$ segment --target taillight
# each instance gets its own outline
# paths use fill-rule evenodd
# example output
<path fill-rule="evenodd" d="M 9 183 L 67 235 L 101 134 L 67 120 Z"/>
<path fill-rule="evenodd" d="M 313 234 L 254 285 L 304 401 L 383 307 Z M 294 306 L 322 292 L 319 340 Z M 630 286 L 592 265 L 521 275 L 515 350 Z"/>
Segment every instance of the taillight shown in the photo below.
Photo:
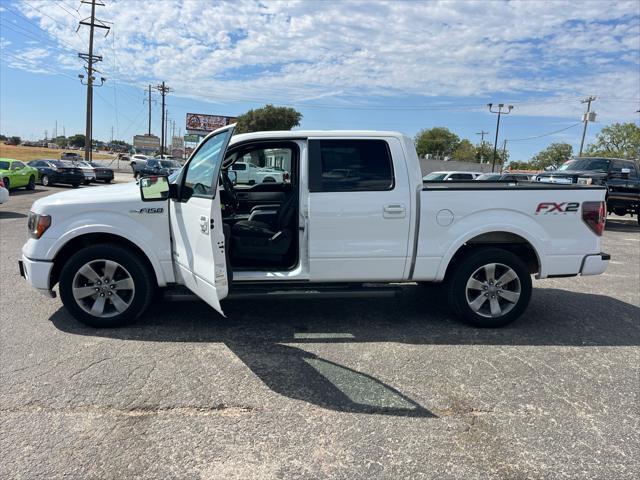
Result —
<path fill-rule="evenodd" d="M 582 205 L 582 219 L 595 234 L 601 236 L 604 230 L 606 221 L 606 208 L 604 200 L 597 202 L 584 202 Z"/>

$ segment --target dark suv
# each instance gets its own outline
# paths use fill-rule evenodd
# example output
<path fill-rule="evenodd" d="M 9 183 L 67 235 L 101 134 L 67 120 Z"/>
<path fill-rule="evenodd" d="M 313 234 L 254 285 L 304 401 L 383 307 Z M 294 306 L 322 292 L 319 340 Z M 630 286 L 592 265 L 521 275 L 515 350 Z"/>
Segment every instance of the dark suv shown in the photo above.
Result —
<path fill-rule="evenodd" d="M 603 185 L 607 187 L 607 210 L 621 216 L 628 214 L 636 214 L 640 224 L 640 170 L 638 164 L 633 160 L 596 157 L 582 157 L 572 159 L 564 163 L 555 171 L 544 172 L 537 175 L 537 181 L 565 184 Z"/>

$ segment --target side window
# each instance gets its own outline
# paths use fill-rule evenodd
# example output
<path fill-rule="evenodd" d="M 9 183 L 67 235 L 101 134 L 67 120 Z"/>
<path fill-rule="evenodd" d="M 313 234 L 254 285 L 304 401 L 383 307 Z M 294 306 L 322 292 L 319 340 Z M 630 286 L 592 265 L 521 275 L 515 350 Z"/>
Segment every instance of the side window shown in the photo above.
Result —
<path fill-rule="evenodd" d="M 151 168 L 153 168 L 157 167 L 157 162 L 154 160 L 150 160 L 147 162 L 147 166 Z"/>
<path fill-rule="evenodd" d="M 617 160 L 613 160 L 610 170 L 610 173 L 615 174 L 621 174 L 621 170 L 626 166 L 624 163 Z"/>
<path fill-rule="evenodd" d="M 473 179 L 473 176 L 470 174 L 452 174 L 450 178 L 453 180 L 469 180 Z"/>
<path fill-rule="evenodd" d="M 309 140 L 309 187 L 311 192 L 368 191 L 385 191 L 394 189 L 394 180 L 392 160 L 388 144 L 383 140 Z"/>
<path fill-rule="evenodd" d="M 12 170 L 16 170 L 24 168 L 25 166 L 22 162 L 16 161 L 12 163 L 11 168 Z"/>
<path fill-rule="evenodd" d="M 247 165 L 244 163 L 237 163 L 232 165 L 232 170 L 237 171 L 243 171 L 247 169 Z"/>
<path fill-rule="evenodd" d="M 192 196 L 207 198 L 214 198 L 215 196 L 217 182 L 216 175 L 219 170 L 220 163 L 232 132 L 232 130 L 226 130 L 209 138 L 199 146 L 198 150 L 193 154 L 187 168 L 184 178 L 181 195 L 182 200 L 187 200 Z"/>

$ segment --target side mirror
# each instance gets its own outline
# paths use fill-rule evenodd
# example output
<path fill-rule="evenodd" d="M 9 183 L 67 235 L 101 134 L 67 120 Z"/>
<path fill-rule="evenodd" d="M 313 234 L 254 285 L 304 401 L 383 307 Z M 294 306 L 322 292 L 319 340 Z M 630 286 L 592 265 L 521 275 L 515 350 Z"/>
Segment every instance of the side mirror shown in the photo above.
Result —
<path fill-rule="evenodd" d="M 229 179 L 232 183 L 235 186 L 237 183 L 237 172 L 235 171 L 229 170 L 227 173 Z"/>
<path fill-rule="evenodd" d="M 169 187 L 168 177 L 164 176 L 151 176 L 149 177 L 143 177 L 140 181 L 140 189 L 141 199 L 144 201 L 160 201 L 167 200 L 169 196 L 170 185 Z"/>

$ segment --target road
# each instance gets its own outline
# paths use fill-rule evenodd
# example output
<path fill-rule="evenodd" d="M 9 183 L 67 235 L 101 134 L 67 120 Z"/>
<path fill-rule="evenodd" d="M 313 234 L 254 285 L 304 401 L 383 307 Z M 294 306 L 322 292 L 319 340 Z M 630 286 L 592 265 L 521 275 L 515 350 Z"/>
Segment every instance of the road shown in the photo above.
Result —
<path fill-rule="evenodd" d="M 635 220 L 612 217 L 604 237 L 604 248 L 614 259 L 603 276 L 536 281 L 532 302 L 526 314 L 512 326 L 495 331 L 469 328 L 451 317 L 437 288 L 413 287 L 397 299 L 229 301 L 223 303 L 227 318 L 223 318 L 201 302 L 159 303 L 132 327 L 97 331 L 80 325 L 68 315 L 57 298 L 52 300 L 30 289 L 18 275 L 17 260 L 25 235 L 26 214 L 33 200 L 64 188 L 39 188 L 34 192 L 14 192 L 9 203 L 0 207 L 0 478 L 49 479 L 161 479 L 315 479 L 320 478 L 381 479 L 638 479 L 640 354 L 640 230 Z"/>

